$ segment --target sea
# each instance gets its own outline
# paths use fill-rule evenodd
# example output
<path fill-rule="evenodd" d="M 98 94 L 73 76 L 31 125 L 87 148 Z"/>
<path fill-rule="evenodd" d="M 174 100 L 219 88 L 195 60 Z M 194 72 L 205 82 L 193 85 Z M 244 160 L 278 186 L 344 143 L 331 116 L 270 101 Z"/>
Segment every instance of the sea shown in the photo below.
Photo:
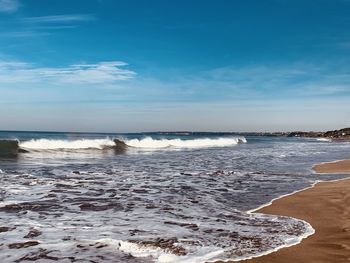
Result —
<path fill-rule="evenodd" d="M 313 164 L 349 158 L 350 144 L 345 142 L 332 142 L 322 139 L 292 137 L 258 136 L 230 133 L 197 133 L 189 132 L 167 133 L 78 133 L 1 131 L 0 136 L 0 208 L 0 262 L 117 262 L 134 263 L 138 262 L 193 263 L 224 261 L 237 261 L 269 253 L 280 248 L 297 244 L 304 238 L 314 233 L 312 226 L 304 221 L 288 217 L 262 214 L 253 212 L 258 208 L 268 204 L 275 199 L 311 186 L 316 182 L 340 179 L 347 175 L 315 174 L 312 170 Z"/>

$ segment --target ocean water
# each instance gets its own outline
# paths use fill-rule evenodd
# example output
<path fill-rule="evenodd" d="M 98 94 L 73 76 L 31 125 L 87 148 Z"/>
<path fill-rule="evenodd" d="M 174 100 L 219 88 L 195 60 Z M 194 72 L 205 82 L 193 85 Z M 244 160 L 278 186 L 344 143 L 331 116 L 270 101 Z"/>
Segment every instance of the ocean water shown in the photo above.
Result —
<path fill-rule="evenodd" d="M 0 132 L 0 149 L 4 140 L 15 140 L 23 151 L 16 156 L 0 156 L 0 262 L 50 262 L 57 260 L 64 262 L 212 262 L 218 260 L 238 260 L 260 255 L 281 247 L 295 244 L 314 231 L 308 223 L 288 217 L 258 214 L 249 212 L 275 198 L 309 186 L 319 180 L 331 180 L 345 177 L 345 175 L 315 175 L 310 168 L 314 163 L 349 158 L 350 143 L 333 143 L 317 139 L 243 136 L 222 133 L 136 134 L 96 134 L 66 133 Z M 126 149 L 117 147 L 114 139 L 118 139 L 127 145 Z"/>

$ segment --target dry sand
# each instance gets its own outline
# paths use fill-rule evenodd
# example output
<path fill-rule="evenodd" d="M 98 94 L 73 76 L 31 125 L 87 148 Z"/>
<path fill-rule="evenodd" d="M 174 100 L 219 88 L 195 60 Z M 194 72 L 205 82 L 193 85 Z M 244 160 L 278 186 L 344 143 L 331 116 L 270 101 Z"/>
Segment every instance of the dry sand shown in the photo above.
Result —
<path fill-rule="evenodd" d="M 274 201 L 271 205 L 258 211 L 263 213 L 289 216 L 307 221 L 312 225 L 316 232 L 315 234 L 305 239 L 298 245 L 282 249 L 268 255 L 239 262 L 246 263 L 336 263 L 350 262 L 350 179 L 331 182 L 322 182 L 315 185 L 314 187 Z M 343 173 L 350 172 L 350 160 L 321 164 L 314 167 L 315 171 L 322 173 Z"/>

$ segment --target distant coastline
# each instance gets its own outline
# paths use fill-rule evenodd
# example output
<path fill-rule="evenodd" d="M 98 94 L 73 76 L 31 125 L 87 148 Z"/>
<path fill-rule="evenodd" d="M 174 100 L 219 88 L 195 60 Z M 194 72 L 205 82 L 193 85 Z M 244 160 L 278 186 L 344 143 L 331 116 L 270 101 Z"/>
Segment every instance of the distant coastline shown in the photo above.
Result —
<path fill-rule="evenodd" d="M 4 130 L 0 130 L 0 133 L 10 133 L 14 132 L 19 133 L 45 133 L 52 134 L 56 133 L 83 134 L 105 134 L 106 136 L 111 135 L 128 134 L 132 135 L 132 134 L 159 135 L 168 135 L 187 136 L 204 135 L 208 134 L 209 135 L 228 136 L 232 135 L 247 136 L 256 136 L 279 137 L 291 137 L 314 138 L 322 138 L 329 139 L 332 141 L 350 141 L 350 127 L 336 130 L 322 131 L 301 131 L 269 132 L 235 132 L 203 131 L 157 131 L 135 132 L 94 132 L 72 131 L 42 131 Z"/>
<path fill-rule="evenodd" d="M 195 132 L 183 131 L 155 132 L 157 133 L 167 135 L 196 135 L 200 134 L 201 135 L 206 133 L 211 134 L 230 135 L 254 136 L 260 136 L 283 137 L 294 137 L 317 138 L 322 138 L 329 139 L 333 141 L 350 141 L 350 128 L 343 128 L 338 130 L 332 130 L 324 132 L 318 131 L 303 131 L 281 132 Z"/>

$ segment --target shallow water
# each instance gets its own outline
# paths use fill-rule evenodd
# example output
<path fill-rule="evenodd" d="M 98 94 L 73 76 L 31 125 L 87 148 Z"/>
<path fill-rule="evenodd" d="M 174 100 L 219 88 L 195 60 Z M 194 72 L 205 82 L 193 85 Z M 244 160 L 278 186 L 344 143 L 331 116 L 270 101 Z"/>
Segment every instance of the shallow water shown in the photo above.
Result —
<path fill-rule="evenodd" d="M 151 262 L 201 262 L 219 259 L 239 259 L 261 254 L 284 245 L 296 243 L 311 230 L 309 225 L 295 219 L 257 214 L 250 214 L 246 212 L 268 202 L 274 198 L 309 186 L 317 180 L 329 180 L 343 177 L 332 175 L 314 175 L 310 169 L 314 163 L 347 158 L 350 147 L 349 143 L 333 143 L 311 139 L 263 137 L 246 137 L 247 143 L 238 143 L 231 135 L 219 134 L 173 135 L 147 134 L 75 134 L 53 133 L 25 133 L 1 132 L 0 139 L 20 139 L 20 145 L 26 145 L 29 152 L 20 154 L 15 158 L 0 158 L 0 258 L 0 262 L 24 262 L 29 259 L 38 262 L 49 262 L 54 259 L 63 262 Z M 113 138 L 120 138 L 134 146 L 123 153 L 101 147 L 68 147 L 79 140 L 83 140 L 90 145 L 96 145 L 96 140 L 109 141 Z M 45 146 L 63 143 L 65 149 Z M 42 139 L 51 140 L 43 143 Z"/>

